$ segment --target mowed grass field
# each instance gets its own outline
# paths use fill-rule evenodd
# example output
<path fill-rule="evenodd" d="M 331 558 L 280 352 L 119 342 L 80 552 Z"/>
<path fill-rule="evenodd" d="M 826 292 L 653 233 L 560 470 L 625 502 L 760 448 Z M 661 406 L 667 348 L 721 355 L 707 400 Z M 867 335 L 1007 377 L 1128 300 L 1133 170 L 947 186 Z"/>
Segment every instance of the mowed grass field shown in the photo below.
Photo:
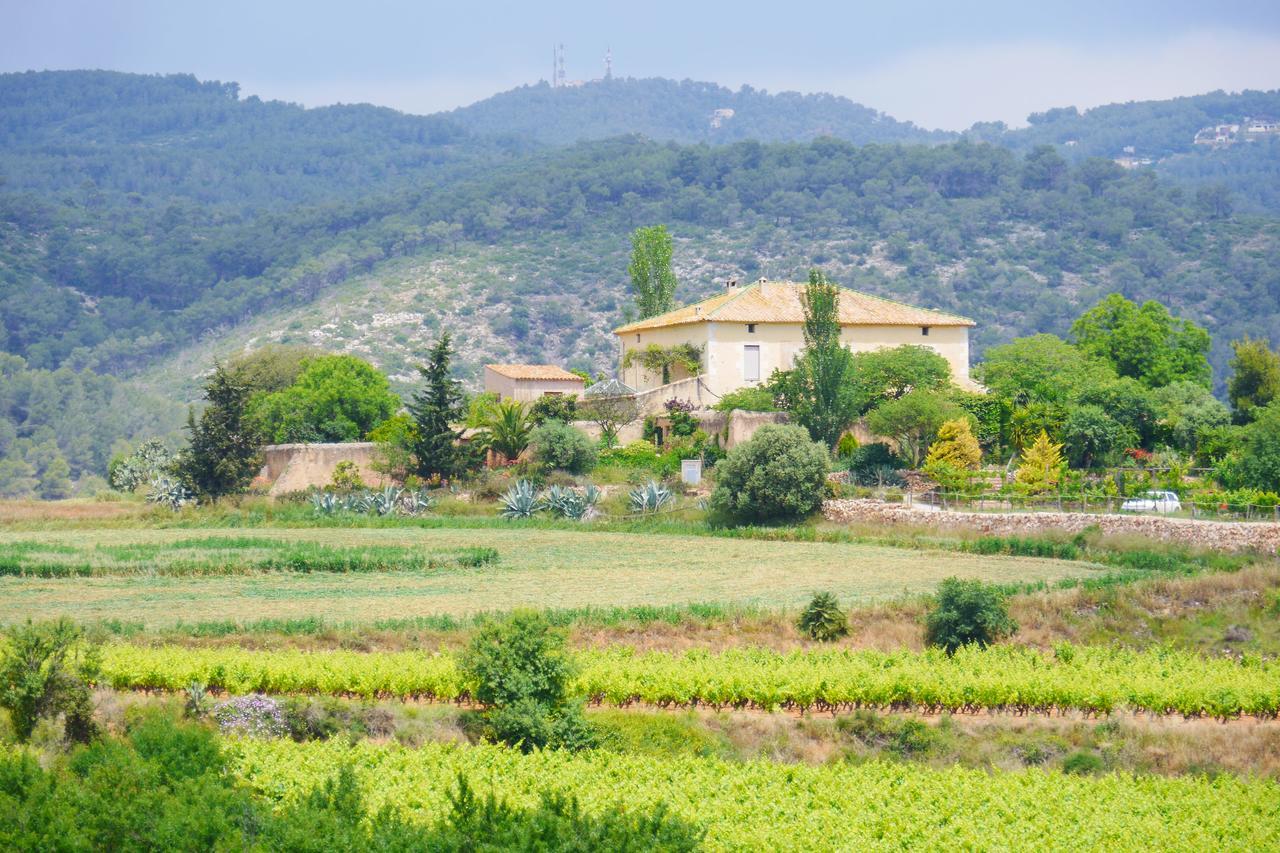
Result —
<path fill-rule="evenodd" d="M 81 621 L 120 620 L 155 628 L 202 621 L 319 618 L 329 621 L 367 623 L 375 620 L 533 608 L 619 607 L 710 602 L 796 609 L 816 590 L 834 590 L 848 604 L 865 603 L 929 589 L 948 575 L 998 582 L 1045 582 L 1102 571 L 1098 565 L 1049 559 L 976 555 L 842 543 L 781 542 L 694 536 L 553 530 L 514 526 L 509 529 L 338 528 L 170 529 L 89 529 L 0 532 L 0 561 L 61 561 L 94 567 L 93 577 L 0 577 L 0 624 L 65 615 Z M 277 541 L 281 547 L 333 549 L 344 553 L 374 552 L 394 566 L 402 554 L 404 568 L 339 572 L 310 572 L 256 569 Z M 237 574 L 170 575 L 162 572 L 177 552 L 202 565 L 241 566 Z M 474 566 L 422 557 L 461 553 L 477 547 L 497 550 L 496 561 Z"/>

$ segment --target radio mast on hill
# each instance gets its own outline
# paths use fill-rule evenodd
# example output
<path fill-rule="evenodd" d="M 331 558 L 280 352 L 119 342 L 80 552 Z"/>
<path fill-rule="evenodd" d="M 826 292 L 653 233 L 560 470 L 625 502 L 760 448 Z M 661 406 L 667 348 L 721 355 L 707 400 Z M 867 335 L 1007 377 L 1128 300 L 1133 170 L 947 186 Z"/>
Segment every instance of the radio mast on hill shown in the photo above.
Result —
<path fill-rule="evenodd" d="M 612 60 L 611 47 L 607 47 L 604 62 L 605 71 L 604 74 L 604 80 L 608 81 L 612 79 Z"/>
<path fill-rule="evenodd" d="M 553 72 L 551 80 L 551 84 L 553 88 L 565 87 L 567 76 L 565 71 L 564 56 L 565 47 L 562 43 L 557 45 L 553 45 Z"/>

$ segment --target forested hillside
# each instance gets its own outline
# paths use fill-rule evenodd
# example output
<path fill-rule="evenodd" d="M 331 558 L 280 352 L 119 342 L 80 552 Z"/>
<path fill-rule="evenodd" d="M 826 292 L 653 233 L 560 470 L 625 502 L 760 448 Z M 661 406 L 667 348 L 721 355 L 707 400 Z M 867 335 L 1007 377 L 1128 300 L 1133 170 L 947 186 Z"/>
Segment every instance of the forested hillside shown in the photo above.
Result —
<path fill-rule="evenodd" d="M 615 350 L 608 330 L 626 314 L 626 235 L 637 225 L 666 222 L 675 235 L 681 300 L 703 295 L 729 277 L 796 277 L 820 265 L 842 284 L 975 317 L 975 356 L 986 346 L 1035 331 L 1066 332 L 1068 320 L 1107 292 L 1160 300 L 1211 329 L 1219 378 L 1231 339 L 1246 333 L 1280 339 L 1280 229 L 1274 219 L 1241 212 L 1240 195 L 1211 185 L 1192 190 L 1145 170 L 1124 171 L 1105 157 L 1077 159 L 1065 149 L 960 142 L 928 145 L 858 144 L 830 138 L 788 143 L 677 144 L 629 136 L 555 148 L 462 126 L 459 118 L 416 118 L 370 107 L 314 109 L 237 98 L 234 84 L 198 83 L 194 78 L 75 73 L 0 76 L 0 347 L 38 369 L 66 367 L 161 379 L 173 394 L 189 395 L 210 356 L 266 340 L 296 340 L 367 354 L 407 382 L 427 340 L 444 327 L 457 332 L 465 373 L 486 359 L 545 360 L 598 369 L 610 368 Z"/>
<path fill-rule="evenodd" d="M 770 93 L 745 86 L 736 91 L 711 83 L 652 78 L 597 80 L 575 87 L 553 88 L 544 82 L 511 90 L 447 114 L 449 118 L 481 135 L 510 135 L 555 145 L 633 134 L 663 141 L 725 143 L 750 139 L 764 142 L 805 141 L 827 135 L 861 144 L 875 142 L 945 142 L 956 136 L 942 131 L 928 131 L 837 95 L 824 94 Z"/>

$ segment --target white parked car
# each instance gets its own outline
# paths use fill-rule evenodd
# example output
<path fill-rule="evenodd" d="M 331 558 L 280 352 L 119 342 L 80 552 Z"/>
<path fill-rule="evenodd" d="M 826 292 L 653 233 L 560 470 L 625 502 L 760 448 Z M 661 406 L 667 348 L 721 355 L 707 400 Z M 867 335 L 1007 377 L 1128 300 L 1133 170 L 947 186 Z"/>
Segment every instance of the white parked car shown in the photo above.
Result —
<path fill-rule="evenodd" d="M 1150 491 L 1144 495 L 1128 499 L 1121 506 L 1122 511 L 1143 512 L 1170 513 L 1181 511 L 1181 502 L 1175 493 L 1168 491 Z"/>

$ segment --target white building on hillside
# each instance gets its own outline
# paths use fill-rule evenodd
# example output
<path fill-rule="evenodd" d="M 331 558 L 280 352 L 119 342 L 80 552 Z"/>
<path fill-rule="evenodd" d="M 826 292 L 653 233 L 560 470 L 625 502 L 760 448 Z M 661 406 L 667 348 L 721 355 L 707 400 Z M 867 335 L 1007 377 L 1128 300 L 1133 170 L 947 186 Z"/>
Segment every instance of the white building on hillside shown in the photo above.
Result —
<path fill-rule="evenodd" d="M 805 283 L 760 281 L 741 287 L 732 281 L 723 293 L 697 303 L 616 328 L 624 366 L 619 376 L 628 385 L 655 398 L 663 396 L 695 399 L 708 405 L 730 391 L 763 383 L 775 369 L 789 369 L 804 346 L 802 295 Z M 948 360 L 956 383 L 969 388 L 969 330 L 974 321 L 959 316 L 916 307 L 841 288 L 839 303 L 842 342 L 855 352 L 913 344 L 931 347 Z M 652 345 L 667 348 L 690 343 L 702 352 L 700 373 L 695 374 L 679 366 L 671 367 L 665 386 L 661 375 L 626 357 L 627 351 L 644 350 Z"/>

